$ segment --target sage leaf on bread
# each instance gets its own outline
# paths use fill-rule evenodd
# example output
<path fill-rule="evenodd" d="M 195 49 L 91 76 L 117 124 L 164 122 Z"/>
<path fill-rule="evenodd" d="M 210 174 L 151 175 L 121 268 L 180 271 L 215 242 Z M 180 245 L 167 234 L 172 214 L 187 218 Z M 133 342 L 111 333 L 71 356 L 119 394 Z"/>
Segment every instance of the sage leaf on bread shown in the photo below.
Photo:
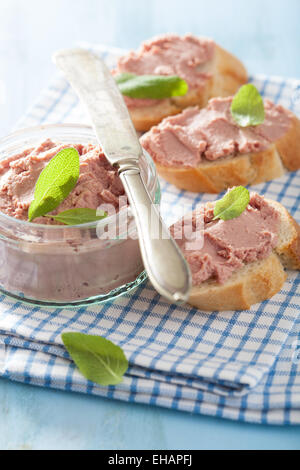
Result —
<path fill-rule="evenodd" d="M 234 97 L 231 106 L 231 114 L 235 122 L 241 127 L 257 126 L 263 123 L 265 118 L 265 114 L 264 103 L 262 97 L 255 86 L 252 84 L 248 84 L 243 86 L 242 86 Z"/>
<path fill-rule="evenodd" d="M 128 361 L 122 349 L 107 339 L 99 336 L 89 335 L 81 333 L 70 332 L 61 334 L 62 340 L 68 352 L 78 368 L 85 378 L 100 385 L 106 386 L 119 384 L 123 380 L 123 376 L 128 368 Z"/>
<path fill-rule="evenodd" d="M 103 219 L 107 217 L 107 213 L 103 211 L 97 211 L 96 209 L 84 208 L 75 208 L 67 210 L 55 215 L 50 214 L 45 216 L 53 219 L 66 225 L 76 225 L 95 222 Z"/>
<path fill-rule="evenodd" d="M 42 216 L 56 209 L 64 200 L 74 188 L 78 180 L 80 167 L 78 151 L 74 148 L 65 148 L 56 154 L 50 161 L 40 174 L 35 186 L 34 194 L 34 198 L 29 207 L 28 216 L 29 221 Z"/>
<path fill-rule="evenodd" d="M 115 76 L 116 83 L 119 85 L 122 83 L 126 82 L 126 81 L 131 79 L 137 76 L 135 75 L 137 74 L 129 73 L 122 73 Z"/>
<path fill-rule="evenodd" d="M 220 219 L 225 221 L 233 219 L 239 217 L 245 210 L 249 204 L 250 200 L 250 195 L 249 190 L 242 186 L 234 188 L 227 193 L 222 199 L 216 202 L 214 210 L 214 220 Z"/>
<path fill-rule="evenodd" d="M 128 73 L 123 73 L 116 76 L 115 79 L 122 94 L 128 97 L 139 99 L 161 99 L 179 96 L 184 96 L 188 91 L 188 86 L 185 80 L 184 80 L 178 76 L 146 75 L 136 75 Z"/>

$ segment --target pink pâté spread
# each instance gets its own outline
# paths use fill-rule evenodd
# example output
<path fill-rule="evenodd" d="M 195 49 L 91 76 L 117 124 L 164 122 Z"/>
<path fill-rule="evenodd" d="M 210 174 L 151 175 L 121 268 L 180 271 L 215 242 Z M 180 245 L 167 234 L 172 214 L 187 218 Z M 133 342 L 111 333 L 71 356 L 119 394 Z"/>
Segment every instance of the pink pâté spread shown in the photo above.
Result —
<path fill-rule="evenodd" d="M 122 225 L 117 223 L 113 217 L 106 219 L 112 221 L 92 227 L 57 225 L 54 220 L 46 217 L 37 218 L 31 223 L 21 224 L 20 221 L 27 221 L 28 209 L 33 197 L 36 182 L 41 172 L 49 161 L 53 157 L 62 149 L 70 146 L 76 148 L 80 156 L 80 174 L 77 184 L 69 195 L 53 213 L 61 212 L 72 208 L 97 208 L 103 204 L 108 213 L 111 209 L 118 210 L 126 201 L 122 184 L 116 172 L 106 159 L 99 146 L 86 143 L 84 145 L 72 143 L 66 145 L 47 139 L 42 144 L 23 149 L 18 154 L 5 157 L 0 162 L 0 211 L 12 217 L 9 221 L 6 217 L 1 216 L 0 257 L 0 289 L 26 299 L 32 299 L 40 301 L 68 303 L 110 293 L 111 291 L 134 281 L 143 270 L 143 265 L 137 237 L 130 236 L 119 239 L 118 234 L 123 230 Z M 133 221 L 129 214 L 128 225 Z"/>
<path fill-rule="evenodd" d="M 153 38 L 142 43 L 141 47 L 136 51 L 132 51 L 119 59 L 115 73 L 133 73 L 137 75 L 176 75 L 183 79 L 187 82 L 190 89 L 204 86 L 207 81 L 211 76 L 210 70 L 210 66 L 215 56 L 215 44 L 213 40 L 206 38 L 198 38 L 190 34 L 182 36 L 174 34 L 165 34 Z M 142 100 L 129 98 L 125 97 L 126 104 L 130 107 L 140 107 L 151 106 L 162 100 Z"/>
<path fill-rule="evenodd" d="M 279 139 L 289 130 L 291 123 L 290 111 L 265 99 L 265 120 L 261 125 L 242 128 L 233 120 L 230 109 L 233 97 L 211 99 L 207 107 L 201 110 L 196 107 L 188 108 L 178 115 L 166 118 L 158 126 L 154 127 L 141 138 L 142 145 L 157 163 L 169 167 L 196 167 L 205 160 L 214 161 L 223 157 L 264 151 L 274 142 Z"/>
<path fill-rule="evenodd" d="M 270 255 L 272 250 L 276 245 L 280 219 L 278 212 L 261 196 L 256 193 L 252 193 L 248 207 L 239 217 L 228 221 L 218 220 L 214 221 L 214 203 L 202 206 L 191 214 L 188 218 L 184 218 L 185 227 L 189 222 L 193 227 L 202 227 L 203 246 L 198 249 L 191 249 L 190 238 L 186 238 L 182 219 L 171 227 L 171 232 L 184 255 L 192 271 L 193 285 L 197 286 L 212 278 L 222 285 L 228 280 L 236 270 L 240 269 L 244 264 L 264 259 Z M 202 223 L 197 225 L 200 218 Z"/>
<path fill-rule="evenodd" d="M 35 185 L 40 174 L 50 160 L 62 149 L 68 147 L 74 147 L 80 154 L 80 175 L 76 186 L 68 196 L 52 214 L 56 214 L 72 208 L 87 208 L 96 209 L 102 204 L 112 204 L 117 210 L 119 205 L 119 197 L 124 194 L 124 189 L 115 169 L 110 165 L 99 146 L 93 145 L 72 144 L 68 145 L 56 143 L 49 139 L 34 148 L 26 149 L 21 153 L 0 161 L 0 211 L 17 219 L 28 220 L 28 209 L 34 197 Z M 35 223 L 50 224 L 58 224 L 54 219 L 41 217 L 34 220 Z"/>

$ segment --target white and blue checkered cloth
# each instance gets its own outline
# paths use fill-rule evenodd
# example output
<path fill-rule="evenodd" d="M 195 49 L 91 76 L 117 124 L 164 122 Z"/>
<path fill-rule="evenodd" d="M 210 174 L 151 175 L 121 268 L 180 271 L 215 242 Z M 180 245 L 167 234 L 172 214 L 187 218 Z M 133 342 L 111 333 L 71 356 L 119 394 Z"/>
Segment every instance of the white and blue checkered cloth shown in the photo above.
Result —
<path fill-rule="evenodd" d="M 277 424 L 300 424 L 300 310 L 299 273 L 289 271 L 288 279 L 280 293 L 270 300 L 242 312 L 207 313 L 166 303 L 153 289 L 148 282 L 135 291 L 110 303 L 71 310 L 57 310 L 28 306 L 4 296 L 0 296 L 0 375 L 10 379 L 36 385 L 86 393 L 133 402 L 143 403 L 249 422 Z M 61 332 L 75 331 L 104 336 L 123 348 L 130 362 L 130 367 L 121 385 L 108 387 L 101 387 L 86 380 L 76 369 L 62 345 Z M 42 95 L 22 122 L 22 127 L 44 123 L 71 122 L 87 122 L 88 120 L 75 95 L 63 79 L 57 79 Z M 256 186 L 257 191 L 279 201 L 300 221 L 300 172 L 289 174 L 273 182 Z M 300 82 L 259 76 L 251 78 L 264 96 L 300 112 Z M 183 203 L 194 209 L 199 202 L 211 200 L 212 195 L 197 195 L 180 191 L 162 181 L 162 212 L 167 224 L 176 221 L 178 207 Z M 121 51 L 97 47 L 99 52 L 111 66 Z"/>

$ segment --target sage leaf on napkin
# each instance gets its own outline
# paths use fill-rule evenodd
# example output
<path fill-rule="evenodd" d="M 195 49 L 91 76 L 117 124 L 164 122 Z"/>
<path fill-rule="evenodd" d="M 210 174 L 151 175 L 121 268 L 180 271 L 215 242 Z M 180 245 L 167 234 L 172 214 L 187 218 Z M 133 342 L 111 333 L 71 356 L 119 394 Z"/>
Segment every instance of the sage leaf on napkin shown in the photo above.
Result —
<path fill-rule="evenodd" d="M 53 219 L 62 223 L 66 225 L 76 225 L 94 222 L 101 220 L 107 217 L 107 213 L 103 211 L 97 211 L 96 209 L 84 208 L 73 208 L 75 209 L 70 209 L 62 212 L 56 215 L 49 215 L 45 216 Z"/>
<path fill-rule="evenodd" d="M 177 76 L 147 75 L 137 75 L 126 73 L 116 75 L 115 79 L 122 94 L 128 97 L 140 99 L 162 99 L 185 95 L 188 91 L 188 86 L 186 81 Z"/>
<path fill-rule="evenodd" d="M 118 384 L 123 381 L 123 376 L 128 368 L 128 361 L 122 349 L 107 339 L 99 336 L 89 335 L 81 333 L 70 332 L 61 334 L 64 344 L 71 357 L 84 377 L 91 381 L 103 386 L 114 385 Z"/>
<path fill-rule="evenodd" d="M 250 195 L 249 190 L 242 186 L 234 188 L 230 191 L 220 200 L 216 204 L 214 210 L 214 220 L 221 219 L 225 221 L 233 219 L 238 217 L 244 212 L 248 205 L 250 201 Z"/>
<path fill-rule="evenodd" d="M 75 148 L 66 148 L 57 153 L 50 161 L 40 174 L 35 187 L 34 198 L 29 207 L 28 216 L 29 222 L 54 210 L 60 205 L 73 189 L 75 186 L 79 177 L 79 171 L 80 167 L 79 160 L 79 154 Z"/>
<path fill-rule="evenodd" d="M 252 84 L 249 84 L 242 86 L 233 99 L 231 107 L 231 113 L 234 120 L 237 124 L 241 127 L 257 126 L 263 123 L 265 118 L 265 114 L 264 103 L 262 98 L 256 87 Z"/>

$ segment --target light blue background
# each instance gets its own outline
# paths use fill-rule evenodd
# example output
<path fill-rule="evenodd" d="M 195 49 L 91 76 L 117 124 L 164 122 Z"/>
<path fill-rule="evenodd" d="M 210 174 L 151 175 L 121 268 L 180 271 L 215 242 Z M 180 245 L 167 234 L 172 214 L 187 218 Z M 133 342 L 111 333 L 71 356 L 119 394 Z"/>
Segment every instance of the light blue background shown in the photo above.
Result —
<path fill-rule="evenodd" d="M 49 80 L 55 71 L 51 61 L 51 53 L 59 48 L 71 46 L 80 41 L 98 42 L 125 48 L 136 47 L 141 40 L 162 32 L 193 33 L 212 37 L 223 46 L 242 58 L 250 72 L 272 74 L 300 78 L 299 48 L 300 44 L 300 0 L 76 0 L 0 0 L 0 136 L 5 135 L 15 124 Z M 143 449 L 300 449 L 300 427 L 282 428 L 250 425 L 144 406 L 111 401 L 104 399 L 47 390 L 9 382 L 2 379 L 0 383 L 0 449 Z"/>

